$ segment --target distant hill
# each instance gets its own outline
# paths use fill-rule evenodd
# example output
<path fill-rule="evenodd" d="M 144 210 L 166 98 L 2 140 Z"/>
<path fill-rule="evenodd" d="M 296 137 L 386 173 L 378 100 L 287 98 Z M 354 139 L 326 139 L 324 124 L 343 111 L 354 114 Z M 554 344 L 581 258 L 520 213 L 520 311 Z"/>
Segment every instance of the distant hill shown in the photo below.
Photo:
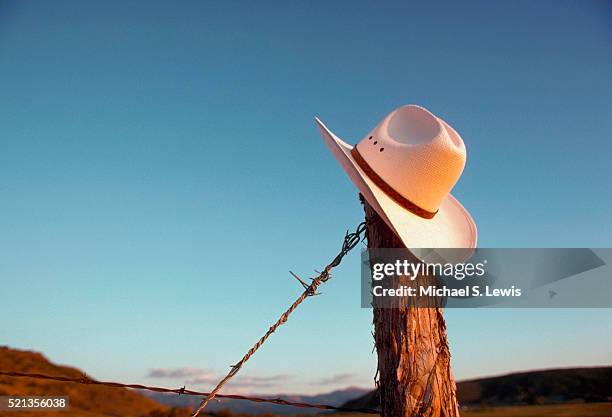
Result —
<path fill-rule="evenodd" d="M 93 385 L 86 385 L 29 378 L 0 376 L 0 395 L 66 395 L 70 397 L 70 412 L 0 412 L 0 417 L 157 417 L 185 417 L 201 401 L 200 397 L 145 392 L 142 393 L 127 389 Z M 0 346 L 0 369 L 7 371 L 18 371 L 80 378 L 86 374 L 77 368 L 54 364 L 38 352 L 19 350 Z M 236 400 L 220 400 L 210 403 L 207 409 L 212 412 L 227 409 L 235 413 L 261 414 L 266 413 L 282 414 L 295 413 L 303 414 L 321 411 L 277 405 Z M 279 395 L 275 397 L 296 401 L 339 405 L 368 391 L 360 388 L 348 388 L 343 390 L 313 396 L 291 395 Z"/>
<path fill-rule="evenodd" d="M 70 396 L 70 412 L 64 412 L 0 412 L 0 416 L 21 417 L 49 417 L 53 416 L 70 417 L 98 417 L 107 416 L 140 417 L 146 416 L 157 417 L 178 415 L 182 414 L 147 397 L 128 389 L 60 382 L 27 378 L 17 378 L 0 376 L 0 396 L 9 395 L 46 395 Z M 11 371 L 30 372 L 71 377 L 83 377 L 84 373 L 78 369 L 72 367 L 57 365 L 52 363 L 40 353 L 9 348 L 0 345 L 0 370 Z"/>
<path fill-rule="evenodd" d="M 301 408 L 265 403 L 258 403 L 241 400 L 221 399 L 217 402 L 211 402 L 206 409 L 212 412 L 226 409 L 234 413 L 255 414 L 261 414 L 266 413 L 278 415 L 298 414 L 302 415 L 307 414 L 316 414 L 321 412 L 321 410 L 315 409 Z M 318 404 L 325 404 L 335 406 L 339 406 L 351 399 L 353 399 L 368 392 L 370 390 L 362 388 L 351 387 L 344 389 L 316 395 L 284 395 L 282 394 L 271 396 L 275 398 L 279 398 L 291 401 Z M 201 398 L 191 396 L 179 396 L 170 394 L 156 393 L 147 393 L 147 395 L 159 402 L 174 407 L 182 407 L 193 408 L 199 404 Z M 266 397 L 266 395 L 256 395 L 262 397 Z"/>
<path fill-rule="evenodd" d="M 500 376 L 490 377 L 458 382 L 457 387 L 458 400 L 461 406 L 485 405 L 491 406 L 531 404 L 553 404 L 571 402 L 599 402 L 612 401 L 612 367 L 595 367 L 589 368 L 555 369 L 516 373 Z M 360 397 L 347 402 L 343 405 L 348 408 L 380 408 L 380 403 L 376 391 L 371 391 Z"/>
<path fill-rule="evenodd" d="M 558 369 L 526 372 L 464 381 L 457 383 L 459 403 L 463 406 L 501 406 L 525 404 L 554 404 L 572 402 L 595 402 L 612 401 L 612 367 Z M 0 412 L 0 417 L 184 417 L 201 399 L 197 397 L 170 395 L 155 393 L 142 394 L 128 389 L 68 383 L 26 378 L 16 378 L 0 376 L 0 395 L 66 395 L 70 397 L 71 408 L 69 412 L 42 413 L 38 412 Z M 0 370 L 31 372 L 72 377 L 83 377 L 83 372 L 76 368 L 53 364 L 40 353 L 20 350 L 0 346 Z M 283 395 L 273 396 L 293 401 L 328 404 L 350 408 L 379 408 L 376 392 L 358 388 L 348 388 L 319 395 Z M 208 405 L 211 412 L 228 409 L 235 413 L 261 414 L 266 413 L 282 415 L 317 413 L 313 410 L 237 400 L 222 400 Z"/>

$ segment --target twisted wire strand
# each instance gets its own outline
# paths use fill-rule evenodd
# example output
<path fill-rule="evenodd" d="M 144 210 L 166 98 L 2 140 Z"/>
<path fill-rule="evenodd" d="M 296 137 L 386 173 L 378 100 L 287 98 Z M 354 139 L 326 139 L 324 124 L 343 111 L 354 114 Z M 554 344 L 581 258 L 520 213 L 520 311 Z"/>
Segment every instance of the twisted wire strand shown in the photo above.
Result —
<path fill-rule="evenodd" d="M 305 290 L 268 330 L 249 350 L 239 362 L 231 366 L 231 370 L 228 373 L 201 402 L 191 415 L 191 417 L 197 417 L 200 412 L 204 409 L 209 402 L 217 396 L 219 392 L 228 381 L 237 374 L 242 367 L 249 359 L 266 341 L 270 336 L 281 325 L 285 323 L 290 315 L 307 297 L 315 295 L 317 288 L 331 278 L 331 270 L 335 267 L 339 265 L 345 255 L 362 241 L 365 235 L 366 227 L 366 222 L 362 222 L 357 227 L 355 232 L 350 233 L 347 231 L 344 238 L 341 249 L 337 256 L 329 263 L 317 277 L 313 278 L 310 284 Z"/>
<path fill-rule="evenodd" d="M 190 390 L 183 387 L 174 389 L 161 387 L 149 386 L 138 384 L 128 384 L 116 382 L 102 381 L 97 380 L 84 376 L 80 378 L 35 373 L 0 371 L 0 376 L 17 377 L 32 378 L 89 385 L 100 385 L 118 388 L 126 388 L 164 393 L 172 393 L 195 396 L 207 396 L 211 393 Z M 315 404 L 290 401 L 279 398 L 267 398 L 247 396 L 231 394 L 217 394 L 216 397 L 228 399 L 243 400 L 260 403 L 267 403 L 304 408 L 310 408 L 339 411 L 358 412 L 370 414 L 378 414 L 377 410 L 366 408 L 357 408 L 355 409 L 322 404 Z"/>

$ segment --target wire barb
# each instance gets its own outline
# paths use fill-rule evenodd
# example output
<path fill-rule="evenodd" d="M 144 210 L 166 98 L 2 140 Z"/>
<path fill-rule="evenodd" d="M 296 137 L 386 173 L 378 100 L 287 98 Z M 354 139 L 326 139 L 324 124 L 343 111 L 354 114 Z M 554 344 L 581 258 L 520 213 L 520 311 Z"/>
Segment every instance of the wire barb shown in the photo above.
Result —
<path fill-rule="evenodd" d="M 306 286 L 302 280 L 290 271 L 293 276 L 304 285 L 305 290 L 256 343 L 251 348 L 244 356 L 217 385 L 201 402 L 191 415 L 191 417 L 197 417 L 210 401 L 220 394 L 217 394 L 229 380 L 238 373 L 241 368 L 250 358 L 265 342 L 276 329 L 287 321 L 290 314 L 308 297 L 317 294 L 316 289 L 323 283 L 327 282 L 331 277 L 331 270 L 335 267 L 339 265 L 345 255 L 356 246 L 365 238 L 366 222 L 362 222 L 357 227 L 355 232 L 346 232 L 341 249 L 337 256 L 328 264 L 318 276 L 312 279 L 310 285 Z"/>
<path fill-rule="evenodd" d="M 303 281 L 299 276 L 290 270 L 290 274 L 298 280 L 305 290 L 309 290 L 310 288 L 310 286 Z M 313 296 L 320 295 L 323 293 L 317 292 L 319 293 L 315 292 L 313 293 L 309 293 L 309 296 Z M 311 281 L 315 279 L 313 278 L 312 278 Z"/>
<path fill-rule="evenodd" d="M 289 273 L 300 282 L 300 284 L 305 288 L 303 289 L 308 289 L 309 286 L 296 274 L 290 270 L 289 269 Z"/>

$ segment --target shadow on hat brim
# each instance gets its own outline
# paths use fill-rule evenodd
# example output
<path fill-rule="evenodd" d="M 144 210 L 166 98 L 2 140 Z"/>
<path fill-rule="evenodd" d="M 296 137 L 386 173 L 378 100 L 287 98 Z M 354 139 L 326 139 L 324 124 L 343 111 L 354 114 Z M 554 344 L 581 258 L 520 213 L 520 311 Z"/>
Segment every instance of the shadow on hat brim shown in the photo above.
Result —
<path fill-rule="evenodd" d="M 476 247 L 477 241 L 477 228 L 472 218 L 465 208 L 449 193 L 443 200 L 438 212 L 432 219 L 425 219 L 412 213 L 398 204 L 373 183 L 355 162 L 351 154 L 352 147 L 339 138 L 324 125 L 317 117 L 317 123 L 324 141 L 366 200 L 403 242 L 408 249 L 433 248 L 459 248 L 472 249 Z M 469 249 L 462 258 L 466 259 L 471 256 L 473 251 Z"/>

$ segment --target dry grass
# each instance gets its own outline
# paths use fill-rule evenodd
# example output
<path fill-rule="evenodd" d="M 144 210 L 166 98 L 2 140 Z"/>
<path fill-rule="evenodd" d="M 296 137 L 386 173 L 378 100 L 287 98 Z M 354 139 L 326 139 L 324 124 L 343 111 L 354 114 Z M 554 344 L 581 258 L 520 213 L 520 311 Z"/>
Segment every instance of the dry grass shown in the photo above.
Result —
<path fill-rule="evenodd" d="M 548 405 L 502 407 L 492 408 L 485 410 L 480 410 L 466 411 L 462 413 L 463 417 L 554 417 L 612 417 L 612 403 L 586 403 L 584 404 L 570 404 Z"/>
<path fill-rule="evenodd" d="M 566 404 L 552 405 L 519 406 L 507 407 L 496 407 L 479 410 L 472 410 L 462 411 L 461 416 L 464 417 L 612 417 L 612 402 L 607 403 Z M 361 417 L 368 416 L 368 414 L 354 413 L 340 413 L 331 415 L 334 417 Z"/>

